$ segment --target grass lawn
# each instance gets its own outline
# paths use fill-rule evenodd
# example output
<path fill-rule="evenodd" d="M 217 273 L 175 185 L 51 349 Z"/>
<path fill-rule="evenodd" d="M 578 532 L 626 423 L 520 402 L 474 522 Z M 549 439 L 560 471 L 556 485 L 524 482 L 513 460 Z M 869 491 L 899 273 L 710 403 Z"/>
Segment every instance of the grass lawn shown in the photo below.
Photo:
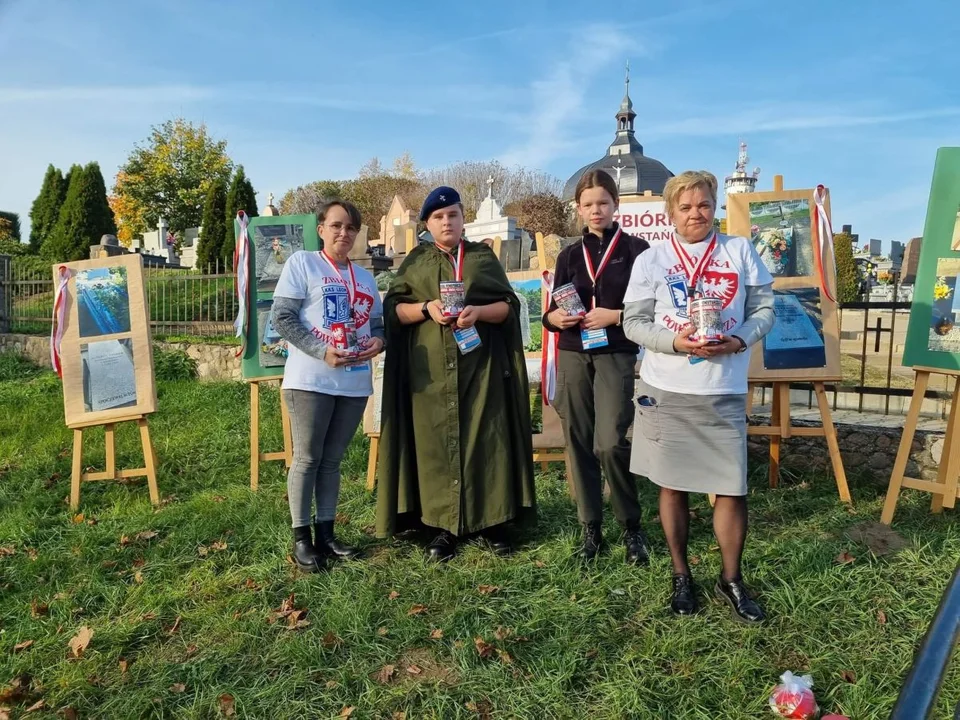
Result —
<path fill-rule="evenodd" d="M 740 626 L 705 592 L 700 616 L 681 620 L 667 615 L 669 567 L 650 484 L 641 485 L 655 556 L 650 569 L 628 569 L 619 543 L 591 569 L 571 561 L 579 532 L 560 468 L 538 477 L 542 521 L 513 558 L 499 559 L 472 545 L 444 568 L 425 565 L 418 545 L 379 541 L 371 536 L 375 505 L 362 486 L 368 443 L 358 436 L 347 456 L 338 531 L 345 540 L 365 546 L 369 557 L 319 576 L 300 575 L 288 560 L 290 535 L 282 465 L 265 463 L 258 495 L 249 493 L 247 386 L 239 383 L 162 382 L 151 430 L 159 457 L 162 507 L 154 511 L 142 484 L 90 483 L 83 488 L 80 517 L 68 512 L 71 434 L 64 426 L 60 384 L 52 374 L 0 355 L 0 703 L 14 719 L 42 700 L 43 706 L 26 717 L 169 718 L 329 718 L 766 718 L 768 692 L 783 671 L 811 672 L 821 708 L 860 720 L 886 717 L 960 552 L 960 527 L 953 512 L 931 517 L 928 497 L 906 490 L 894 526 L 909 542 L 902 552 L 878 558 L 846 535 L 852 526 L 878 518 L 884 488 L 850 470 L 856 509 L 840 506 L 831 478 L 790 475 L 777 491 L 765 488 L 765 467 L 753 467 L 748 573 L 772 619 L 760 629 Z M 696 499 L 691 544 L 696 579 L 706 591 L 720 570 L 706 498 Z M 265 443 L 281 444 L 276 389 L 263 397 Z M 141 463 L 132 427 L 118 429 L 119 467 Z M 960 698 L 960 673 L 956 665 L 945 682 L 937 717 L 946 717 Z M 91 431 L 84 465 L 103 464 L 103 434 Z M 94 634 L 78 659 L 68 644 L 86 628 Z"/>

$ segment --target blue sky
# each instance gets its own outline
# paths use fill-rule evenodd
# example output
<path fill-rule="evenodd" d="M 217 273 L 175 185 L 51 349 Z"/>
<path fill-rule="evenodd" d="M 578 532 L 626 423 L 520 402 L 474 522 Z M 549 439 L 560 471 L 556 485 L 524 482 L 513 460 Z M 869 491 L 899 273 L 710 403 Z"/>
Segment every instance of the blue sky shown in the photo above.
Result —
<path fill-rule="evenodd" d="M 705 167 L 721 177 L 732 170 L 740 136 L 748 142 L 752 165 L 762 167 L 760 189 L 770 189 L 773 174 L 783 174 L 787 188 L 830 186 L 835 228 L 849 222 L 862 239 L 904 240 L 921 233 L 936 148 L 960 143 L 960 1 L 946 0 L 847 2 L 815 0 L 787 5 L 751 0 L 655 3 L 524 0 L 475 3 L 365 2 L 158 0 L 119 1 L 0 0 L 0 207 L 27 215 L 47 166 L 100 161 L 108 186 L 134 144 L 146 138 L 152 125 L 180 116 L 206 124 L 213 135 L 227 140 L 231 158 L 244 165 L 264 205 L 267 191 L 279 197 L 290 187 L 323 178 L 348 178 L 373 155 L 387 164 L 407 150 L 422 168 L 493 158 L 547 171 L 563 179 L 603 154 L 613 137 L 626 60 L 631 62 L 637 135 L 647 153 L 674 170 Z"/>

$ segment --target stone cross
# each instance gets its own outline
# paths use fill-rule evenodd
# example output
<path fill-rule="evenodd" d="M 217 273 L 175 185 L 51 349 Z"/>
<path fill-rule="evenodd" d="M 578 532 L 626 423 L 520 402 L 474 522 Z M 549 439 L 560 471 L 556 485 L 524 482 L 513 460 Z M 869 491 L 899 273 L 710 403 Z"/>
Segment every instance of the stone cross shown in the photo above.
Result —
<path fill-rule="evenodd" d="M 494 180 L 491 173 L 491 175 L 489 175 L 487 181 L 486 181 L 488 185 L 488 198 L 492 197 L 492 185 L 494 184 Z"/>
<path fill-rule="evenodd" d="M 274 202 L 274 196 L 272 192 L 268 194 L 268 205 L 272 206 Z"/>

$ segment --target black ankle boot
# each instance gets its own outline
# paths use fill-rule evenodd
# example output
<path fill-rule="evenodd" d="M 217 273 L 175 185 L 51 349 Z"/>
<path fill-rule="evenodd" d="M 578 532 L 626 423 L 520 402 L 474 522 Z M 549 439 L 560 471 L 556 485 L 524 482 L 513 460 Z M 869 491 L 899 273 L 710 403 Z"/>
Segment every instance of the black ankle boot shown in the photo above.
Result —
<path fill-rule="evenodd" d="M 445 530 L 442 530 L 427 547 L 425 551 L 425 559 L 434 562 L 444 562 L 450 560 L 455 556 L 457 547 L 457 537 Z"/>
<path fill-rule="evenodd" d="M 334 534 L 334 521 L 323 521 L 314 523 L 315 535 L 316 533 L 315 548 L 317 553 L 324 556 L 347 560 L 354 559 L 358 557 L 361 553 L 359 549 L 342 544 L 336 538 Z"/>
<path fill-rule="evenodd" d="M 626 551 L 626 563 L 630 565 L 649 565 L 649 543 L 639 523 L 639 522 L 627 524 L 624 536 L 624 543 Z"/>
<path fill-rule="evenodd" d="M 302 572 L 318 572 L 326 569 L 326 560 L 322 555 L 318 554 L 312 542 L 310 525 L 293 528 L 294 545 L 293 550 L 293 558 L 295 563 Z"/>
<path fill-rule="evenodd" d="M 755 624 L 763 622 L 766 618 L 765 613 L 756 601 L 751 598 L 741 579 L 726 582 L 722 576 L 718 579 L 715 589 L 716 595 L 731 607 L 733 619 L 748 624 Z"/>
<path fill-rule="evenodd" d="M 692 576 L 688 574 L 674 574 L 672 578 L 672 585 L 671 610 L 675 615 L 684 616 L 693 615 L 698 610 L 698 604 L 695 587 L 693 581 Z"/>
<path fill-rule="evenodd" d="M 506 529 L 505 525 L 501 524 L 487 528 L 480 532 L 481 537 L 485 540 L 490 549 L 497 555 L 502 556 L 510 555 L 513 551 L 513 547 L 510 536 Z"/>
<path fill-rule="evenodd" d="M 577 554 L 582 560 L 594 560 L 603 548 L 603 540 L 601 526 L 599 522 L 585 524 L 584 528 L 582 544 Z"/>

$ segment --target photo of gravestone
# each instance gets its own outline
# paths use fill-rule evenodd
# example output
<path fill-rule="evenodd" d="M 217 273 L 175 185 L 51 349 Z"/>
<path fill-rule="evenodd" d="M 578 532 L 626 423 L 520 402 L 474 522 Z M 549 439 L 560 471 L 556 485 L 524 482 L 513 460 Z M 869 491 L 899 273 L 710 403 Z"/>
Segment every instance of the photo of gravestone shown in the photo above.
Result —
<path fill-rule="evenodd" d="M 253 241 L 255 256 L 257 292 L 272 292 L 275 288 L 286 260 L 295 252 L 304 249 L 303 225 L 258 225 L 253 228 Z"/>
<path fill-rule="evenodd" d="M 288 356 L 288 343 L 279 334 L 274 327 L 272 319 L 272 300 L 257 301 L 258 336 L 260 341 L 259 355 L 261 367 L 283 367 Z"/>
<path fill-rule="evenodd" d="M 958 274 L 960 274 L 960 258 L 938 258 L 937 263 L 936 279 L 934 283 L 931 321 L 928 337 L 928 351 L 955 353 L 960 352 L 960 327 L 957 322 L 960 315 L 960 300 L 956 291 Z"/>
<path fill-rule="evenodd" d="M 126 270 L 123 266 L 111 268 L 100 268 L 78 271 L 76 278 L 76 288 L 80 337 L 93 337 L 130 331 L 129 297 Z"/>
<path fill-rule="evenodd" d="M 811 228 L 810 206 L 807 199 L 754 202 L 749 204 L 751 228 L 751 240 L 765 266 L 774 277 L 802 277 L 816 274 Z"/>
<path fill-rule="evenodd" d="M 510 281 L 514 291 L 520 301 L 521 311 L 520 323 L 525 352 L 531 352 L 540 351 L 542 344 L 541 305 L 542 299 L 542 284 L 540 279 L 511 279 Z"/>
<path fill-rule="evenodd" d="M 137 405 L 136 382 L 132 343 L 131 339 L 95 341 L 81 345 L 82 384 L 85 412 L 95 412 Z"/>
<path fill-rule="evenodd" d="M 775 300 L 774 309 L 776 318 L 773 328 L 762 340 L 764 368 L 772 370 L 814 368 L 826 367 L 826 359 L 819 288 L 802 288 L 789 290 L 775 290 Z"/>

